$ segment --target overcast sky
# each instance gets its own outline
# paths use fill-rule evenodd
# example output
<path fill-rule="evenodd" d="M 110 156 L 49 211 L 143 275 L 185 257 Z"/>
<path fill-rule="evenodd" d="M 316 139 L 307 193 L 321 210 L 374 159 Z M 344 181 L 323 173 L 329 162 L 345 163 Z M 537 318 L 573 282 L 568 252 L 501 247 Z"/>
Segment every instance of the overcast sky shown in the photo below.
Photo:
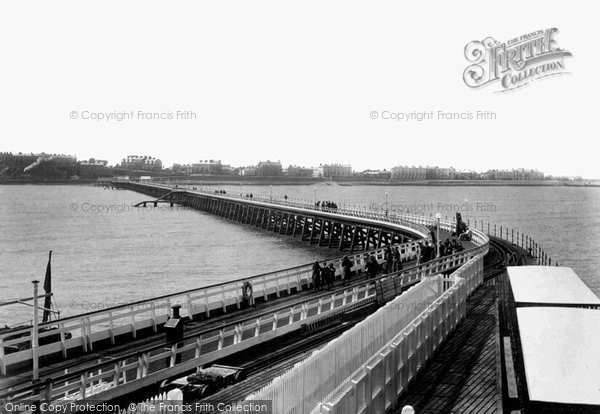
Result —
<path fill-rule="evenodd" d="M 403 165 L 433 165 L 483 171 L 488 169 L 537 168 L 548 174 L 600 178 L 595 142 L 598 138 L 599 55 L 597 45 L 595 3 L 544 2 L 453 2 L 307 1 L 244 1 L 196 2 L 111 1 L 95 2 L 3 2 L 0 8 L 0 32 L 2 60 L 0 67 L 0 151 L 70 153 L 81 159 L 93 157 L 116 163 L 129 154 L 158 156 L 167 166 L 212 158 L 234 165 L 250 165 L 266 159 L 308 166 L 334 162 L 351 164 L 355 170 Z M 502 42 L 550 26 L 558 28 L 557 45 L 574 53 L 565 63 L 570 75 L 553 76 L 510 93 L 493 93 L 500 87 L 471 89 L 463 81 L 463 70 L 469 65 L 463 54 L 466 43 L 491 36 Z M 381 119 L 383 112 L 441 111 L 449 112 L 495 111 L 496 120 L 455 120 L 397 121 Z M 196 112 L 196 119 L 137 120 L 138 111 L 176 114 L 178 110 Z M 134 119 L 96 121 L 83 116 L 134 111 Z M 377 111 L 378 119 L 371 119 L 371 111 Z"/>

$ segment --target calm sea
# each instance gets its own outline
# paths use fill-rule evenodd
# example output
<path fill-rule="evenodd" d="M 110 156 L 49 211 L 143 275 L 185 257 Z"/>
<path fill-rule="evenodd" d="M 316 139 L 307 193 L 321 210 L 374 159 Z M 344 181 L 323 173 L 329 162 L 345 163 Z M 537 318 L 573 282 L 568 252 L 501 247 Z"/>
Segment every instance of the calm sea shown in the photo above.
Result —
<path fill-rule="evenodd" d="M 52 270 L 54 291 L 62 315 L 72 315 L 119 303 L 137 300 L 303 264 L 338 255 L 337 251 L 310 246 L 290 237 L 279 236 L 193 210 L 172 207 L 138 209 L 131 206 L 148 197 L 129 191 L 106 190 L 91 186 L 26 186 L 0 186 L 0 300 L 31 296 L 33 278 L 43 282 L 49 249 L 53 251 Z M 228 192 L 281 197 L 287 195 L 289 200 L 328 200 L 343 206 L 359 206 L 415 213 L 452 215 L 459 210 L 472 224 L 483 221 L 525 232 L 537 240 L 553 260 L 570 267 L 600 296 L 600 239 L 600 188 L 536 187 L 432 187 L 348 186 L 320 184 L 316 186 L 220 186 Z M 31 309 L 24 306 L 0 307 L 0 326 L 30 320 Z"/>

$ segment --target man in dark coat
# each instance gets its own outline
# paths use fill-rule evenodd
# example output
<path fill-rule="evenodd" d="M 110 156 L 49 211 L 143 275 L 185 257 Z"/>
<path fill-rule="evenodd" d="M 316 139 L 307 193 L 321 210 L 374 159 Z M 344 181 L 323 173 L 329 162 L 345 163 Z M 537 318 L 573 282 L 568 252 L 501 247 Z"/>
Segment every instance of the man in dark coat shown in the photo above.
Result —
<path fill-rule="evenodd" d="M 367 273 L 369 279 L 373 278 L 376 276 L 379 269 L 379 265 L 375 257 L 376 256 L 371 255 L 368 260 L 366 267 Z"/>
<path fill-rule="evenodd" d="M 312 272 L 313 285 L 315 290 L 321 290 L 321 268 L 318 261 L 315 261 L 313 265 Z"/>
<path fill-rule="evenodd" d="M 341 264 L 343 271 L 343 280 L 342 285 L 350 284 L 351 274 L 352 263 L 349 259 L 348 256 L 344 256 L 344 257 Z"/>

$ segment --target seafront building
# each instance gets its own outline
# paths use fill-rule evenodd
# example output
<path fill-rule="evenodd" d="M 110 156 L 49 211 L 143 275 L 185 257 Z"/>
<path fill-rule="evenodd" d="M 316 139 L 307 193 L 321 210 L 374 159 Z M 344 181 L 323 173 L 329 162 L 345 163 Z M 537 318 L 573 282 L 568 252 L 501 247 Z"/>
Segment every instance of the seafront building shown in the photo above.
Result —
<path fill-rule="evenodd" d="M 105 167 L 109 164 L 107 160 L 103 160 L 92 158 L 88 159 L 90 160 L 83 160 L 78 163 L 82 166 L 94 166 Z"/>
<path fill-rule="evenodd" d="M 163 168 L 161 160 L 151 156 L 128 155 L 127 157 L 123 159 L 120 166 L 123 168 L 134 170 L 155 171 L 159 171 Z"/>
<path fill-rule="evenodd" d="M 319 177 L 332 179 L 333 178 L 337 178 L 352 177 L 352 168 L 350 164 L 339 164 L 322 164 L 315 168 L 313 174 L 314 176 Z"/>

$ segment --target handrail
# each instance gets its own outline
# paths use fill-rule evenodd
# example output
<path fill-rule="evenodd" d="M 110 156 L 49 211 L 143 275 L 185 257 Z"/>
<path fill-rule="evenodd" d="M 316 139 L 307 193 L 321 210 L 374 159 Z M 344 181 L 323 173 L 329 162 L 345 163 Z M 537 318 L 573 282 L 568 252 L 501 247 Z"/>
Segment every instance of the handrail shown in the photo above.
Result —
<path fill-rule="evenodd" d="M 283 325 L 282 329 L 291 329 L 307 318 L 323 315 L 329 312 L 338 312 L 348 306 L 352 306 L 361 301 L 374 300 L 374 285 L 377 281 L 395 277 L 401 280 L 401 286 L 407 286 L 429 275 L 437 274 L 465 263 L 476 254 L 480 254 L 486 246 L 478 246 L 465 251 L 393 273 L 384 275 L 375 280 L 362 281 L 332 292 L 328 292 L 267 311 L 261 314 L 215 327 L 202 332 L 189 335 L 176 342 L 186 342 L 191 340 L 192 344 L 185 345 L 181 348 L 177 348 L 174 343 L 164 343 L 147 348 L 142 351 L 138 350 L 119 355 L 118 360 L 100 364 L 102 366 L 114 364 L 114 368 L 96 373 L 98 365 L 91 368 L 84 368 L 53 378 L 46 386 L 55 397 L 69 389 L 85 389 L 85 385 L 99 379 L 114 378 L 116 374 L 121 375 L 124 370 L 135 370 L 137 379 L 143 382 L 149 374 L 149 360 L 155 361 L 162 357 L 171 359 L 169 370 L 162 372 L 161 378 L 173 375 L 193 368 L 195 364 L 207 363 L 208 353 L 197 351 L 195 359 L 177 362 L 177 357 L 195 346 L 200 349 L 213 338 L 220 337 L 218 347 L 223 353 L 213 356 L 220 358 L 227 354 L 223 349 L 224 340 L 228 337 L 236 337 L 230 345 L 237 345 L 244 341 L 244 332 L 255 329 L 257 325 L 266 322 L 268 324 L 272 323 L 275 331 L 275 320 L 289 318 L 290 324 Z M 25 396 L 21 394 L 20 399 L 32 399 L 39 398 L 34 395 Z M 318 310 L 315 315 L 309 316 L 308 312 L 316 306 Z M 295 316 L 299 312 L 305 316 L 295 320 Z M 138 363 L 126 363 L 130 359 L 137 359 Z M 258 337 L 259 331 L 252 331 L 256 334 L 249 339 Z M 69 385 L 61 385 L 62 381 L 69 381 Z M 152 352 L 163 351 L 157 356 Z M 323 309 L 323 305 L 330 305 L 328 309 Z M 335 304 L 342 297 L 342 303 Z M 116 391 L 108 391 L 112 396 Z M 72 378 L 80 376 L 79 381 Z M 170 351 L 163 350 L 170 346 Z M 135 380 L 128 380 L 128 384 Z M 360 296 L 363 291 L 365 296 Z M 192 339 L 196 339 L 195 345 Z M 208 337 L 208 339 L 198 339 Z"/>
<path fill-rule="evenodd" d="M 119 307 L 96 311 L 59 320 L 60 342 L 46 345 L 37 349 L 66 353 L 68 340 L 71 346 L 82 346 L 85 351 L 92 348 L 94 341 L 109 338 L 114 342 L 116 334 L 131 333 L 135 336 L 136 330 L 146 327 L 152 327 L 156 333 L 157 325 L 166 321 L 171 303 L 177 296 L 184 296 L 191 316 L 204 311 L 208 316 L 211 309 L 236 305 L 239 309 L 241 300 L 241 289 L 244 279 L 227 282 L 131 303 Z M 415 281 L 425 276 L 445 271 L 462 265 L 473 256 L 487 252 L 489 239 L 481 231 L 473 230 L 473 240 L 477 246 L 459 253 L 440 258 L 384 277 L 398 277 L 402 280 Z M 302 290 L 303 285 L 310 285 L 311 265 L 302 265 L 245 279 L 256 284 L 254 294 L 262 293 L 264 299 L 269 294 L 292 289 Z M 318 214 L 325 214 L 337 218 L 345 216 L 357 217 L 374 222 L 378 225 L 390 224 L 404 226 L 409 222 L 412 227 L 419 226 L 421 235 L 430 231 L 425 227 L 439 223 L 441 228 L 452 231 L 455 225 L 452 221 L 442 220 L 438 221 L 424 217 L 407 215 L 386 215 L 345 210 L 341 212 L 336 210 L 326 211 L 318 210 Z M 302 309 L 318 300 L 320 316 L 321 306 L 330 292 L 266 312 L 274 322 L 279 312 L 286 309 L 291 322 L 298 312 L 293 308 L 302 302 Z M 241 343 L 247 328 L 244 324 L 245 319 L 214 328 L 211 332 L 220 332 L 219 350 L 222 350 L 224 337 L 232 336 L 225 330 L 234 326 L 234 344 Z M 32 333 L 28 328 L 0 335 L 0 351 L 4 350 L 4 346 L 28 341 L 28 337 L 9 339 L 21 333 Z M 146 359 L 139 357 L 140 365 L 136 365 L 139 379 L 144 378 L 149 368 L 147 359 L 158 360 L 149 354 L 164 348 L 165 344 L 145 350 Z M 362 252 L 349 256 L 355 267 L 362 269 L 365 263 L 365 256 L 375 253 L 379 259 L 383 260 L 383 249 L 379 249 L 374 252 Z M 95 375 L 88 369 L 83 369 L 79 385 L 85 396 L 85 384 L 90 382 L 88 377 L 109 378 L 106 372 Z M 169 354 L 172 362 L 171 367 L 176 371 L 193 368 L 192 364 L 177 365 L 176 360 L 181 353 L 176 349 L 171 349 Z M 403 257 L 414 257 L 418 240 L 400 245 Z M 199 334 L 189 336 L 184 341 L 196 338 L 196 355 L 202 355 Z M 81 337 L 65 339 L 64 332 L 81 329 Z M 157 311 L 161 309 L 155 301 L 163 299 L 166 303 L 167 314 L 157 315 Z M 132 364 L 120 359 L 125 364 L 121 367 L 115 365 L 113 375 L 117 375 Z M 153 318 L 136 321 L 136 316 L 145 312 L 150 312 Z M 92 327 L 108 323 L 110 327 L 100 332 L 93 332 Z M 352 286 L 354 290 L 363 285 L 366 293 L 370 282 L 358 282 Z M 114 326 L 114 321 L 126 319 L 131 323 L 120 326 Z M 194 301 L 200 299 L 201 309 L 194 313 Z M 208 301 L 210 289 L 213 298 L 220 297 L 220 303 Z M 40 332 L 40 337 L 56 334 L 56 331 Z M 150 309 L 137 310 L 133 307 L 148 304 Z M 125 358 L 135 358 L 140 352 L 134 351 Z M 104 319 L 92 321 L 92 317 L 107 315 Z M 0 368 L 6 369 L 7 361 L 1 361 Z M 77 321 L 73 327 L 66 327 L 69 321 Z M 325 262 L 336 262 L 338 268 L 341 258 Z M 259 324 L 264 314 L 256 319 L 252 317 Z M 64 386 L 56 388 L 57 392 L 64 391 Z M 189 344 L 183 347 L 185 351 L 191 349 Z M 57 321 L 40 326 L 56 325 Z M 29 355 L 32 350 L 26 350 L 22 353 Z M 12 354 L 5 354 L 3 358 L 10 358 Z M 75 373 L 66 374 L 70 379 Z M 255 337 L 261 329 L 256 328 Z M 299 207 L 283 206 L 287 209 Z M 347 303 L 345 293 L 343 304 Z M 116 314 L 123 310 L 125 314 Z M 350 288 L 340 289 L 345 292 Z M 291 325 L 284 329 L 291 329 Z M 298 209 L 303 213 L 307 211 Z"/>
<path fill-rule="evenodd" d="M 58 323 L 64 322 L 64 323 L 84 317 L 90 317 L 110 311 L 115 311 L 129 309 L 130 307 L 152 302 L 156 300 L 171 298 L 181 295 L 193 293 L 199 290 L 207 290 L 225 286 L 234 283 L 239 282 L 239 280 L 231 281 L 219 283 L 200 288 L 191 289 L 170 294 L 160 296 L 150 299 L 131 302 L 121 306 L 108 307 L 106 309 L 88 312 L 63 318 L 53 321 L 45 323 L 39 325 L 40 328 L 54 326 Z M 302 265 L 291 268 L 283 269 L 277 271 L 271 272 L 243 279 L 253 281 L 259 278 L 262 278 L 282 272 L 288 272 L 305 267 L 306 265 Z M 31 326 L 10 331 L 0 334 L 0 338 L 17 335 L 31 330 Z M 331 216 L 340 217 L 332 212 L 324 212 Z M 400 222 L 390 221 L 393 224 L 405 224 Z M 168 187 L 162 186 L 156 186 L 161 188 L 168 189 Z M 220 198 L 228 198 L 223 196 L 217 196 Z M 378 249 L 377 252 L 383 251 L 383 249 Z"/>
<path fill-rule="evenodd" d="M 464 316 L 467 296 L 483 281 L 483 254 L 478 254 L 448 277 L 436 276 L 426 278 L 338 337 L 268 385 L 246 397 L 246 401 L 257 400 L 271 400 L 275 412 L 309 412 L 316 406 L 317 413 L 319 408 L 338 408 L 338 412 L 357 412 L 357 406 L 340 404 L 340 399 L 365 401 L 368 409 L 373 391 L 369 386 L 364 391 L 366 399 L 356 394 L 364 392 L 353 388 L 353 381 L 364 376 L 376 360 L 388 355 L 393 343 L 397 343 L 412 335 L 418 337 L 419 343 L 397 355 L 400 359 L 391 364 L 394 371 L 385 371 L 392 375 L 398 375 L 398 366 L 410 367 L 407 377 L 403 382 L 404 388 L 417 371 L 417 363 L 409 364 L 410 360 L 418 357 L 422 368 L 424 363 Z M 385 381 L 386 375 L 379 375 L 374 381 Z M 441 288 L 447 279 L 452 284 L 446 289 Z M 427 341 L 423 334 L 423 327 L 432 341 Z M 397 393 L 401 388 L 392 386 L 393 391 Z M 380 412 L 385 411 L 379 407 L 373 411 Z M 429 315 L 437 315 L 432 322 Z M 428 319 L 430 323 L 421 323 Z M 355 344 L 361 344 L 358 350 Z"/>
<path fill-rule="evenodd" d="M 151 299 L 138 301 L 59 319 L 39 325 L 39 338 L 59 335 L 60 339 L 38 347 L 38 356 L 61 352 L 65 357 L 68 350 L 81 347 L 86 352 L 92 348 L 95 341 L 108 339 L 114 344 L 116 336 L 127 333 L 135 338 L 138 329 L 151 328 L 156 332 L 158 326 L 166 321 L 173 301 L 177 299 L 187 306 L 188 317 L 203 312 L 209 317 L 211 309 L 222 308 L 225 312 L 229 304 L 239 307 L 242 300 L 241 289 L 245 279 L 258 286 L 255 293 L 262 292 L 265 301 L 270 293 L 275 293 L 279 296 L 281 284 L 290 292 L 291 287 L 301 291 L 304 284 L 310 285 L 310 265 L 305 265 L 248 278 L 170 294 Z M 8 366 L 31 357 L 31 349 L 22 349 L 15 352 L 6 352 L 5 348 L 30 342 L 32 327 L 23 327 L 0 334 L 0 353 L 4 355 L 0 360 L 0 373 L 6 374 Z M 416 244 L 411 242 L 400 246 L 402 258 L 413 257 L 416 253 Z M 361 267 L 365 265 L 364 252 L 350 256 L 356 267 L 360 261 Z M 370 217 L 361 217 L 363 222 L 367 219 L 378 225 L 384 224 L 377 214 Z M 395 219 L 384 221 L 393 225 L 405 226 L 406 222 Z M 345 216 L 332 211 L 319 213 L 337 218 Z M 378 249 L 375 254 L 382 257 L 384 249 Z M 341 257 L 334 261 L 339 266 Z M 140 314 L 146 314 L 145 318 L 140 320 Z M 57 325 L 58 329 L 46 329 Z M 421 228 L 421 235 L 427 232 Z M 301 209 L 296 209 L 302 213 L 307 213 Z M 165 190 L 169 188 L 159 187 Z"/>
<path fill-rule="evenodd" d="M 303 272 L 306 273 L 312 273 L 312 263 L 278 270 L 254 276 L 210 285 L 198 288 L 194 288 L 186 290 L 142 300 L 130 302 L 126 304 L 65 317 L 60 319 L 40 324 L 39 328 L 49 327 L 54 326 L 58 323 L 65 323 L 75 320 L 79 320 L 84 317 L 88 318 L 109 312 L 116 312 L 122 310 L 127 311 L 132 307 L 147 304 L 166 299 L 173 299 L 185 295 L 196 293 L 203 293 L 209 290 L 214 290 L 228 286 L 235 285 L 232 290 L 241 291 L 244 282 L 247 281 L 257 285 L 265 281 L 265 278 L 271 278 L 268 282 L 276 281 L 280 277 L 282 272 L 286 275 Z M 354 267 L 358 267 L 365 254 L 369 255 L 372 254 L 378 257 L 383 255 L 384 248 L 347 255 L 349 259 L 354 262 Z M 417 246 L 418 241 L 413 241 L 397 245 L 401 253 L 402 259 L 408 259 L 414 251 L 412 248 Z M 10 337 L 31 331 L 31 326 L 17 329 L 0 333 L 0 338 L 5 338 Z M 331 259 L 319 261 L 319 263 L 337 263 L 336 268 L 340 266 L 343 256 Z M 221 294 L 222 290 L 216 293 Z M 411 249 L 410 253 L 407 249 Z"/>

